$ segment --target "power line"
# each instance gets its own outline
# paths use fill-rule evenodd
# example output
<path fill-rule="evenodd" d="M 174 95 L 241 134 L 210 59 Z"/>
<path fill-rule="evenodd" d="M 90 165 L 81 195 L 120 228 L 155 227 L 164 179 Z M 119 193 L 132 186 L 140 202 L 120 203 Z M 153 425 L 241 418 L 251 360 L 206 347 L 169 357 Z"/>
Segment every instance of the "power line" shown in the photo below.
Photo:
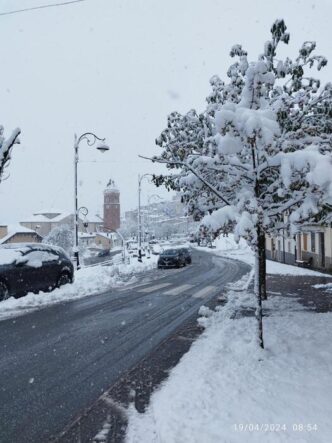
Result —
<path fill-rule="evenodd" d="M 62 6 L 85 1 L 87 0 L 70 0 L 70 1 L 52 4 L 48 4 L 39 6 L 32 7 L 18 10 L 16 10 L 5 12 L 0 13 L 0 16 L 10 15 L 18 13 L 47 8 L 54 7 Z"/>

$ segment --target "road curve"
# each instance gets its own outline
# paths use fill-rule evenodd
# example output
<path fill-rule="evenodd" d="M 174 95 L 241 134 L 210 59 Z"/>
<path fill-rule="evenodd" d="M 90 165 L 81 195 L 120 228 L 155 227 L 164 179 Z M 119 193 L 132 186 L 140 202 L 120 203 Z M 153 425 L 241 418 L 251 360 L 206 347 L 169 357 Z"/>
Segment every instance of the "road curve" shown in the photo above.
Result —
<path fill-rule="evenodd" d="M 55 436 L 85 408 L 90 405 L 126 371 L 135 365 L 149 352 L 175 330 L 207 300 L 221 293 L 226 284 L 237 280 L 250 270 L 248 266 L 236 261 L 219 258 L 205 252 L 195 252 L 192 265 L 180 270 L 155 270 L 148 274 L 153 281 L 144 280 L 137 284 L 54 306 L 16 318 L 0 322 L 0 443 L 10 443 L 18 441 L 43 443 Z"/>

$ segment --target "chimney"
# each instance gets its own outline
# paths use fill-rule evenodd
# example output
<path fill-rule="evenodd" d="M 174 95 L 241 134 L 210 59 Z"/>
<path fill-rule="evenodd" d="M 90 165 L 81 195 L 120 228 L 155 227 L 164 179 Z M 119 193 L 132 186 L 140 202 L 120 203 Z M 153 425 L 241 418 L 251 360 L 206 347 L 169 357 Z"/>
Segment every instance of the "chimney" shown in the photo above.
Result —
<path fill-rule="evenodd" d="M 5 237 L 8 233 L 8 227 L 5 225 L 0 225 L 0 239 Z"/>

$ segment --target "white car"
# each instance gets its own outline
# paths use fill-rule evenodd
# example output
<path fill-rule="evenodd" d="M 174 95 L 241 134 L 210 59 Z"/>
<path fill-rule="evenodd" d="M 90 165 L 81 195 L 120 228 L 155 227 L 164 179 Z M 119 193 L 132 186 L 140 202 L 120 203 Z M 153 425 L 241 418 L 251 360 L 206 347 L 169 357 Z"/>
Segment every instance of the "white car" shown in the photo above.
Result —
<path fill-rule="evenodd" d="M 157 244 L 153 244 L 155 245 L 151 245 L 151 250 L 152 254 L 157 255 L 159 255 L 164 249 L 161 245 Z"/>

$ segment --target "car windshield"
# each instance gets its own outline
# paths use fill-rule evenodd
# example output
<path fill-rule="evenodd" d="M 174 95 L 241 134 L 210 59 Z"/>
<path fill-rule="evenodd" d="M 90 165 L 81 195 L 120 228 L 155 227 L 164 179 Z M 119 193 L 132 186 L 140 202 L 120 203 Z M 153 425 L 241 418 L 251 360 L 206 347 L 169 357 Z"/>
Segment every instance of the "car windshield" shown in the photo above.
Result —
<path fill-rule="evenodd" d="M 61 258 L 58 256 L 62 253 L 65 255 L 61 248 L 50 248 L 47 246 L 41 245 L 19 244 L 8 244 L 0 247 L 0 265 L 7 265 L 15 263 L 20 264 L 26 263 L 32 267 L 41 267 L 43 262 L 52 261 L 57 261 Z"/>
<path fill-rule="evenodd" d="M 179 254 L 179 250 L 173 249 L 169 249 L 171 250 L 167 250 L 162 253 L 162 255 L 166 256 L 170 256 L 177 255 Z"/>

